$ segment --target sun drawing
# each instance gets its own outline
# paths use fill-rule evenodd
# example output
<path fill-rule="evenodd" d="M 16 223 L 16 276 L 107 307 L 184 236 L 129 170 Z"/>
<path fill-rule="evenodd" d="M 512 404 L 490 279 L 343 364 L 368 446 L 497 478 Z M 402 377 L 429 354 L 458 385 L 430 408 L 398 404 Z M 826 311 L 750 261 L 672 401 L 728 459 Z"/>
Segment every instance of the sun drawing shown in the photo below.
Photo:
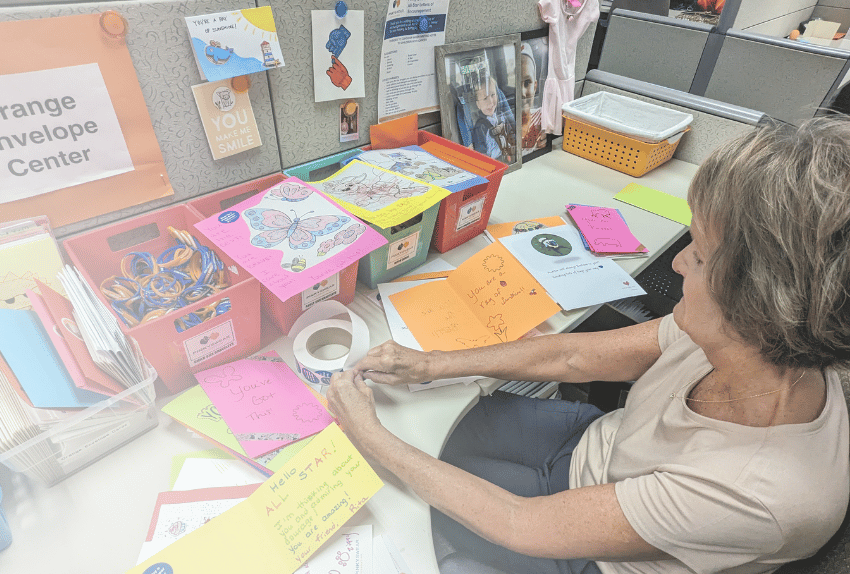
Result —
<path fill-rule="evenodd" d="M 250 31 L 254 35 L 259 35 L 260 39 L 271 41 L 277 38 L 274 18 L 271 9 L 246 9 L 233 13 L 237 15 L 237 24 L 241 26 L 246 32 Z"/>

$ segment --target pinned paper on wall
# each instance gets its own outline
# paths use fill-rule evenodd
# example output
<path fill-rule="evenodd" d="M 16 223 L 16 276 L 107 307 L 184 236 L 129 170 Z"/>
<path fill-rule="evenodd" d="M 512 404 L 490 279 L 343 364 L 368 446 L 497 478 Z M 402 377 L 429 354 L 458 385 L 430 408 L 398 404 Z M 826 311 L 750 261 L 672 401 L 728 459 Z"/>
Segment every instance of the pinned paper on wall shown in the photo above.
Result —
<path fill-rule="evenodd" d="M 387 229 L 400 224 L 423 212 L 449 195 L 449 190 L 427 183 L 354 159 L 333 175 L 321 181 L 311 182 L 313 186 L 336 199 L 340 205 L 358 217 L 383 229 Z"/>
<path fill-rule="evenodd" d="M 415 179 L 443 187 L 453 193 L 465 190 L 475 186 L 489 183 L 486 178 L 466 171 L 436 157 L 417 145 L 413 145 L 394 149 L 367 150 L 354 158 L 369 164 Z"/>
<path fill-rule="evenodd" d="M 339 530 L 384 485 L 337 425 L 332 424 L 316 436 L 306 448 L 293 458 L 287 466 L 277 472 L 244 501 L 176 541 L 130 570 L 128 574 L 143 574 L 156 564 L 175 572 L 204 572 L 208 574 L 231 574 L 235 572 L 293 572 Z"/>
<path fill-rule="evenodd" d="M 196 378 L 248 456 L 254 458 L 317 433 L 331 423 L 333 418 L 282 359 L 278 357 L 255 356 L 235 361 L 196 373 Z"/>
<path fill-rule="evenodd" d="M 231 86 L 229 79 L 192 86 L 192 89 L 206 135 L 214 160 L 218 160 L 262 145 L 262 143 L 248 93 L 235 91 Z"/>
<path fill-rule="evenodd" d="M 273 14 L 270 6 L 185 17 L 201 76 L 208 81 L 215 81 L 276 68 L 284 65 Z"/>
<path fill-rule="evenodd" d="M 313 187 L 293 177 L 245 200 L 220 213 L 198 223 L 195 227 L 278 297 L 284 301 L 341 271 L 351 264 L 388 242 L 384 237 Z"/>
<path fill-rule="evenodd" d="M 313 67 L 315 102 L 321 102 L 339 99 L 360 98 L 365 97 L 364 50 L 364 10 L 348 10 L 344 17 L 338 17 L 334 10 L 312 10 L 312 29 Z"/>
<path fill-rule="evenodd" d="M 455 350 L 479 347 L 516 340 L 560 310 L 538 282 L 500 243 L 493 243 L 468 259 L 443 281 L 434 281 L 391 295 L 390 300 L 424 350 Z"/>
<path fill-rule="evenodd" d="M 145 100 L 126 43 L 108 35 L 100 23 L 100 13 L 0 22 L 0 35 L 3 39 L 3 57 L 0 61 L 0 93 L 4 94 L 4 110 L 0 116 L 0 219 L 6 221 L 46 214 L 54 228 L 122 209 L 173 194 Z"/>

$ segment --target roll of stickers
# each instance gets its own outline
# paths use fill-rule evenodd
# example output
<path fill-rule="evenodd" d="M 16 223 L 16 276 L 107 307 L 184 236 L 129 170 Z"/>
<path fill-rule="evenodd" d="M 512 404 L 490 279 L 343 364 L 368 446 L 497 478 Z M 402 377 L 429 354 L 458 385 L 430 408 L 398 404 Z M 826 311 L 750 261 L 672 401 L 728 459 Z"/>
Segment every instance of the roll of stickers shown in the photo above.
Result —
<path fill-rule="evenodd" d="M 369 330 L 364 320 L 337 301 L 329 300 L 318 303 L 310 308 L 295 321 L 288 335 L 293 339 L 293 353 L 299 373 L 310 383 L 328 385 L 332 374 L 350 368 L 366 355 L 369 345 Z M 329 345 L 348 347 L 348 353 L 333 359 L 325 359 L 317 356 L 316 350 Z M 349 320 L 339 319 L 338 315 L 347 315 Z"/>

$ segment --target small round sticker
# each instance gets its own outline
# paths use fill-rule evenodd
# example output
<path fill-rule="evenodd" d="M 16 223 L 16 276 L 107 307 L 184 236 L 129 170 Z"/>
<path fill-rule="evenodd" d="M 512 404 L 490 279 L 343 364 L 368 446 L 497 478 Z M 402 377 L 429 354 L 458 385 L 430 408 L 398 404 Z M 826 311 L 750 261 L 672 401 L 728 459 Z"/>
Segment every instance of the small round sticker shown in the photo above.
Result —
<path fill-rule="evenodd" d="M 165 563 L 156 563 L 146 569 L 142 574 L 173 574 L 173 568 L 169 564 Z"/>
<path fill-rule="evenodd" d="M 233 210 L 229 210 L 224 212 L 220 214 L 218 218 L 219 222 L 224 223 L 233 223 L 239 219 L 239 212 Z"/>
<path fill-rule="evenodd" d="M 552 256 L 564 256 L 569 254 L 572 250 L 571 244 L 565 239 L 557 235 L 543 233 L 534 236 L 531 241 L 532 248 L 545 255 Z"/>

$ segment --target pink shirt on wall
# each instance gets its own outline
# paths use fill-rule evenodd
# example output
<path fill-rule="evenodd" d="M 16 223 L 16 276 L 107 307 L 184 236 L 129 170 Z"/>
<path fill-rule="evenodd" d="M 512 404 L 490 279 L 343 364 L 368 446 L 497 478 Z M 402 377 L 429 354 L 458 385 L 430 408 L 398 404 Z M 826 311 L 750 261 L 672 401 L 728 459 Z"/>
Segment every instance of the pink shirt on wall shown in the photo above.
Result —
<path fill-rule="evenodd" d="M 599 0 L 582 0 L 580 5 L 576 6 L 569 0 L 539 0 L 538 5 L 541 17 L 549 26 L 549 58 L 547 78 L 544 87 L 541 124 L 544 132 L 560 135 L 562 131 L 562 122 L 561 109 L 564 103 L 572 101 L 574 93 L 576 48 L 579 40 L 588 28 L 600 18 Z"/>

